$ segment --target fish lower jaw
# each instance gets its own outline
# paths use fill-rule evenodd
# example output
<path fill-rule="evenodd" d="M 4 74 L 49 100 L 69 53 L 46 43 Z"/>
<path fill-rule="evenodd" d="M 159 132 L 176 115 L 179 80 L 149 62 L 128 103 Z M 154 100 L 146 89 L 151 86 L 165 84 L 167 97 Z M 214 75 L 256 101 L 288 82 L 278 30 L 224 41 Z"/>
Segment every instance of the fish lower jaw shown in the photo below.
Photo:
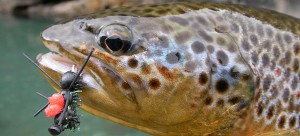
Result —
<path fill-rule="evenodd" d="M 40 54 L 36 57 L 38 64 L 46 70 L 52 76 L 56 76 L 52 78 L 59 80 L 62 74 L 63 74 L 68 71 L 72 71 L 72 68 L 73 70 L 75 65 L 75 69 L 79 70 L 81 66 L 75 63 L 71 60 L 59 54 L 51 52 L 48 53 L 44 54 Z M 100 77 L 96 79 L 90 74 L 85 70 L 83 71 L 82 80 L 86 87 L 91 88 L 93 88 L 99 90 L 103 90 L 102 86 L 100 85 L 102 81 Z M 60 75 L 59 77 L 57 76 Z"/>

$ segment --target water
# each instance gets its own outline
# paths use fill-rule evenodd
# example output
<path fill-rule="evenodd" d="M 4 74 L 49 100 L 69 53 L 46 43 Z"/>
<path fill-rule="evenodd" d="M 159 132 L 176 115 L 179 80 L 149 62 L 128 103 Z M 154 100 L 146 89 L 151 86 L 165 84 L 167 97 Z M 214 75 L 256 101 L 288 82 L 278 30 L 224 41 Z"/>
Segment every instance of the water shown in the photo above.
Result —
<path fill-rule="evenodd" d="M 28 62 L 22 55 L 22 52 L 24 52 L 34 59 L 37 54 L 48 52 L 48 49 L 44 47 L 39 36 L 42 30 L 54 22 L 48 21 L 43 21 L 20 19 L 0 16 L 0 86 L 0 131 L 3 136 L 9 135 L 12 136 L 33 136 L 50 135 L 47 130 L 48 128 L 53 122 L 53 118 L 46 118 L 43 112 L 37 117 L 33 119 L 33 114 L 41 107 L 46 104 L 47 100 L 35 94 L 36 90 L 48 96 L 52 95 L 55 91 L 33 65 Z M 80 110 L 78 113 L 82 115 L 81 120 L 80 131 L 76 131 L 74 132 L 67 130 L 62 133 L 62 136 L 81 136 L 79 135 L 92 136 L 147 136 L 147 134 L 132 129 L 94 116 L 84 111 Z"/>

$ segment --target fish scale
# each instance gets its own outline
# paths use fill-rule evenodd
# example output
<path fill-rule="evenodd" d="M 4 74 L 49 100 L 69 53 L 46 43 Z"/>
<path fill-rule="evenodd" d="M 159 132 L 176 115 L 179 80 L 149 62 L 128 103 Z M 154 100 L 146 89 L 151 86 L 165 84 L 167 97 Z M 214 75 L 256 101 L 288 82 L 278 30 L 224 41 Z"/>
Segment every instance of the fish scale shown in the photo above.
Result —
<path fill-rule="evenodd" d="M 45 45 L 51 50 L 61 54 L 62 59 L 69 59 L 79 65 L 91 49 L 95 47 L 95 52 L 86 68 L 86 73 L 95 79 L 82 79 L 87 84 L 82 93 L 82 108 L 97 116 L 156 135 L 242 135 L 299 134 L 300 117 L 299 66 L 300 38 L 299 19 L 266 10 L 248 8 L 244 6 L 234 5 L 202 3 L 168 3 L 156 5 L 145 5 L 137 7 L 106 10 L 74 20 L 64 21 L 45 30 L 42 34 Z M 38 62 L 43 67 L 54 77 L 58 78 L 59 74 L 57 67 L 49 64 L 53 59 L 54 54 L 47 54 L 39 57 Z M 107 39 L 99 42 L 103 35 L 119 35 L 123 44 L 110 49 L 110 44 Z M 127 52 L 123 50 L 129 41 L 131 46 Z M 116 39 L 108 39 L 117 43 Z M 98 85 L 90 86 L 91 82 Z"/>

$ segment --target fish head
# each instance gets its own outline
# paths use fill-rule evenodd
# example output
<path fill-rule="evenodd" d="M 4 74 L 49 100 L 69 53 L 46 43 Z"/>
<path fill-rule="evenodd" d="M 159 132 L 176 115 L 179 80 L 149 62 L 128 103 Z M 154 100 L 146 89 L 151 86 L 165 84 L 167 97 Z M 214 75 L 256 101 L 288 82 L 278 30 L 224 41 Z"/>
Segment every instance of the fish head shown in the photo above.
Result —
<path fill-rule="evenodd" d="M 81 102 L 81 108 L 97 116 L 131 127 L 153 134 L 186 134 L 198 132 L 203 134 L 204 132 L 211 133 L 219 129 L 223 129 L 235 123 L 249 102 L 252 97 L 252 76 L 245 62 L 239 66 L 225 67 L 219 70 L 214 69 L 223 62 L 213 63 L 218 57 L 214 57 L 215 54 L 210 54 L 200 42 L 195 41 L 194 33 L 186 26 L 187 20 L 175 16 L 157 17 L 111 16 L 97 18 L 82 18 L 51 26 L 41 34 L 45 46 L 55 53 L 48 53 L 44 55 L 39 55 L 37 59 L 39 64 L 58 81 L 62 74 L 70 70 L 74 64 L 79 68 L 83 63 L 91 50 L 95 50 L 82 75 L 84 86 L 80 94 Z M 221 72 L 229 74 L 236 74 L 236 79 L 227 78 L 223 80 Z M 240 82 L 240 76 L 246 75 L 245 82 Z M 231 39 L 228 35 L 220 34 L 227 39 Z M 235 62 L 227 58 L 232 66 Z M 184 45 L 192 45 L 189 49 Z M 59 91 L 59 87 L 52 85 Z M 204 33 L 207 28 L 201 29 Z"/>

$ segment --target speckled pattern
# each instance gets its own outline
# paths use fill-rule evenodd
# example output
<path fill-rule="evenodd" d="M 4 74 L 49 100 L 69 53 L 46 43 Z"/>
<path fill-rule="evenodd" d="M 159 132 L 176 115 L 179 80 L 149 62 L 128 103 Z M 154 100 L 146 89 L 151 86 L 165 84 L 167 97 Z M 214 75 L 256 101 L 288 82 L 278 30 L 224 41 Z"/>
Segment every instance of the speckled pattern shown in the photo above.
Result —
<path fill-rule="evenodd" d="M 43 32 L 42 36 L 46 45 L 50 50 L 58 52 L 72 60 L 76 63 L 80 63 L 91 48 L 96 48 L 95 53 L 87 68 L 92 77 L 101 80 L 102 88 L 97 88 L 100 92 L 88 93 L 82 97 L 84 109 L 98 116 L 156 135 L 202 135 L 206 134 L 217 135 L 228 135 L 241 134 L 245 135 L 286 133 L 299 134 L 299 131 L 291 131 L 300 126 L 300 98 L 299 84 L 300 20 L 271 11 L 259 10 L 233 5 L 186 3 L 172 3 L 170 4 L 154 5 L 103 11 L 99 14 L 93 14 L 87 17 L 52 26 Z M 117 53 L 98 43 L 103 34 L 109 34 L 111 30 L 113 34 L 119 33 L 131 43 L 128 50 L 122 51 L 124 44 Z M 107 98 L 117 105 L 104 103 L 100 98 Z M 40 59 L 40 65 L 44 65 Z M 106 113 L 109 117 L 102 115 Z"/>

